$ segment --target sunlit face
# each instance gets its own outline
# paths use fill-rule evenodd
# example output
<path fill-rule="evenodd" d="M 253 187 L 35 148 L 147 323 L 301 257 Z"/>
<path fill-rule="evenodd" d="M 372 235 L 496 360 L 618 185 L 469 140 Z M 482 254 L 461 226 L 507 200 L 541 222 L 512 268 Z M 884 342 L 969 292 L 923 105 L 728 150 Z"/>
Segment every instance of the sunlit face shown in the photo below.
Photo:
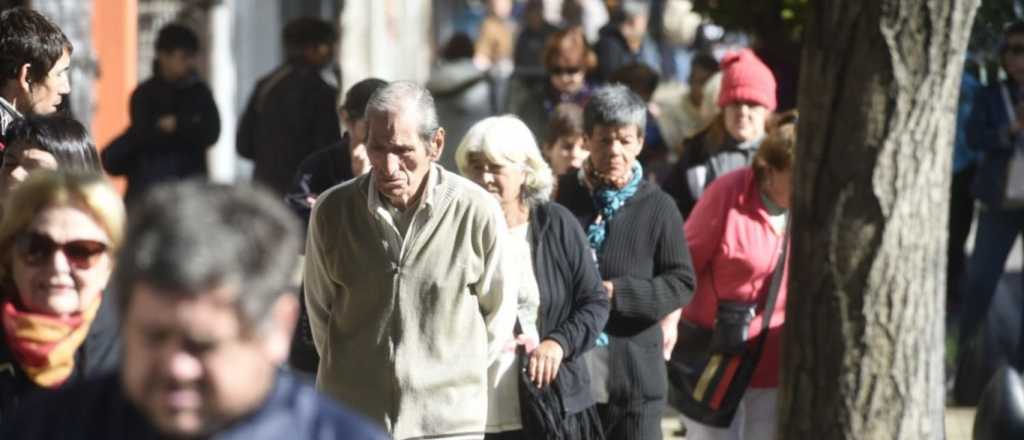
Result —
<path fill-rule="evenodd" d="M 28 93 L 27 108 L 20 108 L 24 113 L 44 115 L 55 113 L 62 100 L 64 95 L 70 93 L 69 73 L 70 67 L 70 54 L 65 50 L 61 56 L 56 62 L 43 80 L 28 83 Z"/>
<path fill-rule="evenodd" d="M 124 315 L 122 326 L 123 347 L 122 382 L 126 395 L 162 433 L 172 437 L 200 437 L 217 431 L 227 424 L 249 413 L 263 402 L 272 385 L 275 368 L 284 358 L 269 348 L 268 335 L 280 331 L 284 323 L 273 322 L 271 330 L 258 332 L 247 329 L 240 321 L 233 288 L 215 288 L 193 295 L 183 295 L 162 291 L 144 283 L 137 283 Z"/>
<path fill-rule="evenodd" d="M 761 186 L 762 191 L 777 205 L 785 209 L 789 209 L 792 201 L 792 170 L 788 169 L 783 171 L 773 169 L 769 167 L 766 171 L 767 173 L 764 177 Z"/>
<path fill-rule="evenodd" d="M 176 49 L 174 50 L 157 52 L 157 58 L 161 75 L 168 81 L 176 81 L 184 78 L 194 70 L 196 62 L 196 55 L 183 49 Z"/>
<path fill-rule="evenodd" d="M 635 160 L 642 149 L 644 139 L 635 125 L 612 126 L 597 125 L 586 138 L 585 142 L 586 148 L 590 153 L 590 159 L 597 171 L 612 178 L 624 178 L 628 176 Z"/>
<path fill-rule="evenodd" d="M 366 149 L 372 169 L 376 188 L 394 207 L 403 208 L 415 200 L 429 172 L 431 163 L 439 157 L 443 148 L 444 132 L 442 128 L 435 132 L 431 144 L 420 137 L 420 116 L 416 110 L 367 115 L 368 129 Z"/>
<path fill-rule="evenodd" d="M 767 108 L 758 104 L 737 101 L 727 105 L 724 109 L 724 119 L 727 132 L 735 139 L 740 142 L 744 142 L 761 138 L 765 133 L 765 126 L 769 111 Z"/>
<path fill-rule="evenodd" d="M 548 145 L 545 151 L 548 160 L 552 168 L 553 173 L 557 176 L 564 174 L 571 169 L 581 167 L 584 161 L 591 154 L 584 147 L 585 142 L 583 136 L 577 136 L 573 137 L 560 137 Z"/>
<path fill-rule="evenodd" d="M 0 168 L 0 196 L 6 196 L 18 185 L 26 179 L 30 172 L 39 169 L 57 170 L 58 166 L 56 158 L 49 152 L 23 141 L 18 141 L 8 146 L 3 153 L 3 164 Z"/>
<path fill-rule="evenodd" d="M 1019 84 L 1024 84 L 1024 34 L 1012 34 L 1007 37 L 1007 42 L 1006 49 L 1003 56 L 1003 66 L 1007 73 L 1013 80 Z"/>
<path fill-rule="evenodd" d="M 467 156 L 467 176 L 497 198 L 500 203 L 504 205 L 509 204 L 522 203 L 522 190 L 526 177 L 525 166 L 521 164 L 501 164 L 491 161 L 482 153 L 472 153 Z"/>
<path fill-rule="evenodd" d="M 109 236 L 96 220 L 86 211 L 74 205 L 58 205 L 44 208 L 16 240 L 11 260 L 13 277 L 22 306 L 33 312 L 56 316 L 68 316 L 80 312 L 95 301 L 108 282 L 113 266 L 112 258 L 109 253 Z"/>

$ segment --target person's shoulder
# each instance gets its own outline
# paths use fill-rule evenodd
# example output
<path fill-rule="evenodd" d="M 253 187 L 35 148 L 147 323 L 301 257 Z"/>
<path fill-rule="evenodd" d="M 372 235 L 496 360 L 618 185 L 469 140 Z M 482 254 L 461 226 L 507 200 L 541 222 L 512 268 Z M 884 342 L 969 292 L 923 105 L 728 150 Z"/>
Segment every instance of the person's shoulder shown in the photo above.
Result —
<path fill-rule="evenodd" d="M 279 378 L 279 386 L 287 386 L 294 418 L 307 422 L 309 432 L 303 437 L 316 440 L 325 440 L 339 438 L 358 440 L 375 440 L 388 438 L 386 434 L 372 421 L 340 403 L 334 401 L 317 391 L 310 385 L 290 375 L 283 374 Z"/>
<path fill-rule="evenodd" d="M 41 393 L 32 396 L 21 405 L 11 419 L 19 421 L 15 424 L 4 423 L 3 432 L 9 434 L 14 433 L 15 438 L 64 438 L 56 433 L 74 433 L 85 429 L 85 425 L 118 405 L 120 394 L 119 376 L 114 372 L 93 379 L 78 382 L 60 388 L 51 392 Z"/>
<path fill-rule="evenodd" d="M 322 206 L 336 207 L 340 206 L 344 206 L 361 201 L 365 203 L 369 180 L 371 173 L 367 174 L 351 179 L 333 187 L 318 196 L 315 206 L 316 211 L 322 210 Z M 334 210 L 333 208 L 328 210 Z"/>

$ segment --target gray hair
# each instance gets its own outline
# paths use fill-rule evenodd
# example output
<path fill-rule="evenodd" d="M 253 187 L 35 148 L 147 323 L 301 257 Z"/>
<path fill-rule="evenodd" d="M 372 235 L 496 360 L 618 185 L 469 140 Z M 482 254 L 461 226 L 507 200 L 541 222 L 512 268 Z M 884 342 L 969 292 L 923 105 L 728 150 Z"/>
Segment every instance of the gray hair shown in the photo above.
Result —
<path fill-rule="evenodd" d="M 412 104 L 419 114 L 420 118 L 420 127 L 419 131 L 421 139 L 428 143 L 430 149 L 434 148 L 430 143 L 434 135 L 440 127 L 433 97 L 427 89 L 409 81 L 395 81 L 377 90 L 373 94 L 366 105 L 366 115 L 376 114 L 378 115 L 399 113 L 409 108 L 408 104 Z"/>
<path fill-rule="evenodd" d="M 624 85 L 614 84 L 597 89 L 586 104 L 583 117 L 585 133 L 590 136 L 596 126 L 611 126 L 616 127 L 633 125 L 637 128 L 639 136 L 643 136 L 646 129 L 646 118 L 647 106 L 641 98 Z"/>
<path fill-rule="evenodd" d="M 461 174 L 468 175 L 469 154 L 483 154 L 489 162 L 499 165 L 521 167 L 526 175 L 521 196 L 527 206 L 535 206 L 549 200 L 554 184 L 554 176 L 548 164 L 544 159 L 528 126 L 515 116 L 506 115 L 486 118 L 474 124 L 463 138 L 455 154 L 456 163 Z"/>
<path fill-rule="evenodd" d="M 250 329 L 265 329 L 273 304 L 289 289 L 299 251 L 300 233 L 298 221 L 277 199 L 262 189 L 193 180 L 156 188 L 130 212 L 129 224 L 111 284 L 119 296 L 121 314 L 127 311 L 138 284 L 145 284 L 161 294 L 186 298 L 206 294 L 213 289 L 230 288 L 233 292 L 243 325 Z"/>

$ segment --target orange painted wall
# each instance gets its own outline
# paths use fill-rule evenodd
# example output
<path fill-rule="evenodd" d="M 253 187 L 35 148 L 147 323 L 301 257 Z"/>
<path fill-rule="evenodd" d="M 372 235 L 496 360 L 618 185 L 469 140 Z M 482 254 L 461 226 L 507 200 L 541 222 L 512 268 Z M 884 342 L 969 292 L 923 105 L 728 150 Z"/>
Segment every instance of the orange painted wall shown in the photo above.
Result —
<path fill-rule="evenodd" d="M 99 65 L 99 77 L 96 84 L 97 107 L 91 132 L 97 146 L 100 150 L 107 145 L 129 125 L 129 113 L 128 106 L 131 94 L 137 84 L 137 34 L 137 0 L 93 0 L 93 43 L 98 53 Z M 115 179 L 116 186 L 123 192 L 125 185 L 124 179 Z"/>
<path fill-rule="evenodd" d="M 97 106 L 92 129 L 93 136 L 98 148 L 103 148 L 127 127 L 129 122 L 128 105 L 131 93 L 137 85 L 137 0 L 94 0 L 93 27 L 93 41 L 98 53 L 100 75 L 97 82 Z"/>

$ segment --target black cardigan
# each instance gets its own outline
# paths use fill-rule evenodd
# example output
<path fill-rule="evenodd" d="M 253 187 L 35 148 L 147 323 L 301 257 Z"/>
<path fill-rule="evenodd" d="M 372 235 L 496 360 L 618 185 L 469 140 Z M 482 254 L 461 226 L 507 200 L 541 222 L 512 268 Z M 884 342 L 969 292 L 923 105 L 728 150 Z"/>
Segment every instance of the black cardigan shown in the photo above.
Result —
<path fill-rule="evenodd" d="M 540 326 L 538 330 L 542 338 L 557 341 L 564 351 L 564 358 L 555 381 L 562 398 L 563 410 L 566 414 L 575 413 L 595 405 L 590 392 L 589 372 L 582 354 L 591 348 L 608 319 L 609 303 L 587 240 L 571 213 L 565 207 L 552 203 L 544 203 L 531 210 L 530 236 L 533 267 L 540 294 Z"/>
<path fill-rule="evenodd" d="M 695 285 L 695 278 L 683 228 L 683 221 L 672 199 L 654 185 L 645 181 L 608 224 L 606 239 L 598 258 L 600 271 L 605 280 L 610 280 L 614 287 L 610 315 L 605 331 L 609 336 L 609 403 L 637 411 L 646 402 L 664 399 L 667 387 L 665 364 L 661 347 L 663 338 L 659 322 L 666 315 L 688 303 L 692 297 Z M 557 201 L 567 207 L 585 229 L 597 218 L 598 210 L 590 193 L 579 181 L 577 173 L 574 169 L 559 179 Z"/>

